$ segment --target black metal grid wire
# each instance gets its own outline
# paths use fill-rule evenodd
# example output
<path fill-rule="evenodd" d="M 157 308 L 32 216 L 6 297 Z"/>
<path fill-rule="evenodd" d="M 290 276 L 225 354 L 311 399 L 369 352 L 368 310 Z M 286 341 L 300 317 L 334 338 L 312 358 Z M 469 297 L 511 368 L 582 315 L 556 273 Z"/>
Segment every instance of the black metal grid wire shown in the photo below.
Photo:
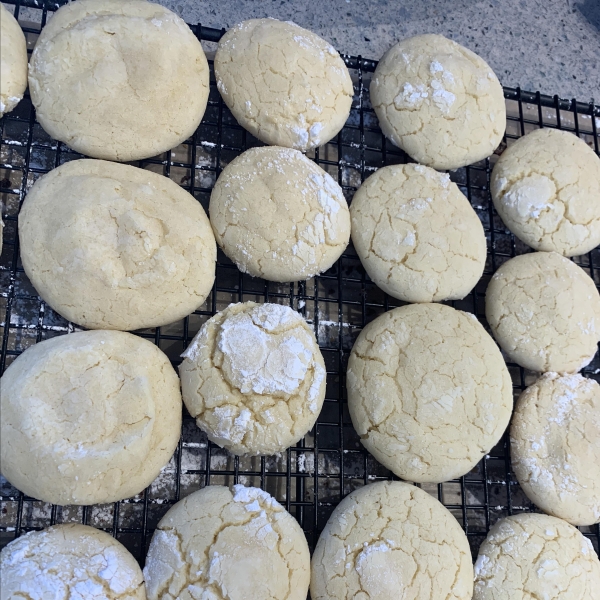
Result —
<path fill-rule="evenodd" d="M 181 438 L 175 454 L 156 481 L 136 497 L 110 505 L 83 507 L 50 505 L 25 496 L 1 478 L 0 547 L 25 532 L 64 522 L 81 522 L 106 530 L 122 542 L 142 564 L 154 527 L 170 506 L 181 498 L 206 485 L 242 483 L 267 489 L 298 519 L 312 549 L 333 508 L 351 491 L 372 481 L 393 477 L 362 448 L 347 411 L 344 375 L 349 352 L 361 328 L 379 314 L 402 303 L 384 294 L 368 279 L 351 245 L 330 271 L 301 284 L 274 284 L 242 274 L 219 250 L 216 283 L 203 306 L 181 322 L 136 333 L 156 343 L 177 366 L 180 355 L 205 320 L 232 302 L 242 301 L 277 302 L 293 306 L 313 326 L 327 366 L 327 396 L 316 426 L 302 441 L 277 457 L 235 458 L 208 441 L 187 412 L 184 416 Z M 6 226 L 0 264 L 0 373 L 29 345 L 76 330 L 41 300 L 23 272 L 18 250 L 17 214 L 28 189 L 40 175 L 65 162 L 81 157 L 65 145 L 52 140 L 37 123 L 28 95 L 15 110 L 0 121 L 0 193 Z M 576 132 L 600 155 L 600 107 L 505 87 L 508 117 L 506 137 L 501 148 L 489 159 L 449 173 L 482 219 L 488 242 L 488 257 L 483 278 L 467 298 L 449 304 L 473 313 L 484 323 L 484 293 L 491 275 L 504 261 L 529 249 L 508 232 L 494 210 L 489 194 L 490 172 L 503 146 L 539 126 L 556 127 Z M 224 166 L 244 150 L 260 143 L 238 125 L 221 100 L 211 74 L 211 91 L 206 115 L 193 137 L 168 153 L 134 164 L 170 177 L 197 198 L 206 210 L 212 186 Z M 467 476 L 442 484 L 421 485 L 453 513 L 466 531 L 474 556 L 490 527 L 501 517 L 533 509 L 512 474 L 507 435 Z M 357 57 L 345 57 L 356 87 L 350 118 L 340 134 L 328 144 L 308 154 L 340 183 L 349 202 L 360 183 L 380 166 L 408 162 L 408 157 L 384 138 L 369 103 L 368 84 L 377 62 Z M 45 0 L 13 0 L 17 18 L 24 7 L 37 11 L 39 24 L 23 23 L 30 52 L 49 12 L 64 3 Z M 576 260 L 600 286 L 600 248 Z M 536 375 L 508 362 L 516 396 Z M 192 26 L 209 53 L 224 31 Z M 600 552 L 600 527 L 580 528 Z M 600 361 L 597 355 L 583 374 L 599 380 Z"/>

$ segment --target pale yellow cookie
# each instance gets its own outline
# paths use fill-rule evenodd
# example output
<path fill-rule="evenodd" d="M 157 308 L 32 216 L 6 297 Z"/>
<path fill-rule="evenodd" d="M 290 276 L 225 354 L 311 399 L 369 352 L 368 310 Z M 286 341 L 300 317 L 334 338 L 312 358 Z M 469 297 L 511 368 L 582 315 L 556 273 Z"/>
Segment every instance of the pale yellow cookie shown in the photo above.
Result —
<path fill-rule="evenodd" d="M 600 417 L 600 386 L 596 381 L 577 374 L 560 376 L 555 373 L 546 373 L 522 393 L 516 405 L 510 431 L 512 466 L 519 483 L 529 498 L 544 511 L 569 522 L 574 525 L 591 525 L 600 522 Z"/>
<path fill-rule="evenodd" d="M 4 5 L 0 5 L 0 117 L 13 110 L 22 98 L 27 86 L 27 70 L 28 62 L 26 41 L 22 30 L 12 13 L 7 10 Z"/>
<path fill-rule="evenodd" d="M 124 161 L 148 158 L 175 147 L 191 136 L 198 126 L 206 109 L 209 91 L 209 68 L 201 44 L 181 18 L 162 6 L 141 0 L 81 0 L 61 6 L 42 31 L 32 54 L 29 73 L 30 92 L 39 122 L 52 137 L 65 143 L 75 150 L 95 158 Z"/>
<path fill-rule="evenodd" d="M 40 296 L 67 319 L 88 328 L 131 330 L 166 325 L 183 318 L 202 305 L 214 282 L 216 258 L 216 244 L 207 215 L 197 200 L 170 179 L 144 169 L 103 161 L 85 159 L 66 163 L 39 179 L 28 193 L 19 216 L 20 251 L 24 269 Z"/>
<path fill-rule="evenodd" d="M 408 38 L 393 46 L 381 59 L 373 76 L 370 88 L 371 101 L 384 135 L 418 162 L 439 169 L 455 169 L 481 160 L 491 155 L 502 139 L 506 125 L 506 113 L 503 90 L 496 76 L 482 58 L 466 48 L 440 35 L 428 34 Z"/>
<path fill-rule="evenodd" d="M 229 30 L 220 41 L 215 58 L 215 74 L 218 88 L 225 102 L 240 124 L 265 143 L 293 148 L 303 151 L 325 144 L 340 131 L 349 115 L 353 96 L 353 86 L 347 67 L 337 51 L 327 42 L 315 34 L 289 21 L 284 22 L 273 19 L 252 19 L 241 23 Z"/>
<path fill-rule="evenodd" d="M 598 600 L 600 591 L 600 563 L 591 542 L 574 527 L 558 518 L 539 514 L 523 513 L 500 520 L 490 531 L 480 550 L 474 569 L 475 573 L 474 600 Z"/>
<path fill-rule="evenodd" d="M 1 435 L 0 448 L 2 473 L 10 483 L 30 497 L 60 505 L 78 504 L 83 505 L 113 502 L 136 495 L 153 481 L 171 457 L 179 440 L 182 415 L 178 377 L 166 356 L 151 342 L 128 333 L 113 331 L 86 331 L 55 337 L 30 347 L 12 362 L 0 380 Z"/>
<path fill-rule="evenodd" d="M 413 304 L 394 309 L 378 317 L 363 329 L 353 347 L 348 363 L 347 375 L 348 407 L 353 424 L 364 446 L 378 461 L 405 480 L 420 482 L 441 482 L 462 476 L 469 472 L 499 440 L 508 425 L 513 404 L 511 379 L 501 354 L 493 340 L 474 316 L 441 304 Z"/>
<path fill-rule="evenodd" d="M 331 176 L 297 150 L 279 147 L 260 147 L 248 150 L 236 158 L 223 170 L 211 194 L 209 211 L 211 223 L 218 243 L 230 259 L 234 261 L 241 271 L 272 281 L 289 282 L 305 280 L 330 268 L 346 249 L 350 236 L 350 214 L 342 189 Z"/>
<path fill-rule="evenodd" d="M 122 544 L 103 531 L 81 524 L 61 524 L 39 531 L 31 531 L 8 544 L 0 553 L 0 597 L 4 600 L 53 600 L 57 599 L 82 600 L 146 600 L 145 586 L 141 570 L 136 560 Z"/>
<path fill-rule="evenodd" d="M 221 486 L 210 486 L 193 493 L 172 507 L 160 521 L 151 542 L 144 570 L 148 600 L 306 600 L 310 578 L 310 554 L 304 534 L 297 522 L 275 499 L 261 489 L 235 484 L 233 491 Z"/>
<path fill-rule="evenodd" d="M 421 489 L 406 483 L 385 481 L 368 485 L 351 493 L 334 510 L 318 541 L 311 563 L 311 600 L 397 600 L 401 599 L 422 600 L 470 600 L 473 592 L 473 570 L 468 540 L 456 519 L 442 504 Z"/>
<path fill-rule="evenodd" d="M 536 250 L 557 252 L 568 257 L 587 253 L 600 244 L 600 159 L 584 141 L 571 133 L 554 129 L 545 128 L 536 130 L 519 139 L 506 149 L 494 167 L 491 179 L 491 192 L 495 207 L 507 227 L 519 238 Z"/>
<path fill-rule="evenodd" d="M 481 222 L 467 199 L 447 175 L 421 165 L 408 164 L 383 167 L 365 181 L 353 197 L 350 208 L 352 224 L 352 239 L 358 255 L 369 276 L 379 287 L 392 296 L 408 302 L 429 302 L 464 298 L 473 288 L 482 275 L 486 259 L 486 238 Z"/>
<path fill-rule="evenodd" d="M 502 265 L 492 277 L 486 292 L 486 317 L 496 339 L 509 358 L 524 367 L 535 371 L 567 373 L 579 371 L 591 361 L 597 350 L 597 345 L 600 338 L 600 296 L 592 279 L 575 263 L 554 252 L 536 252 L 514 257 Z"/>
<path fill-rule="evenodd" d="M 180 372 L 184 402 L 200 428 L 206 431 L 210 440 L 236 454 L 276 454 L 297 443 L 314 425 L 325 398 L 326 376 L 324 361 L 312 330 L 300 315 L 289 307 L 277 304 L 248 302 L 231 305 L 207 321 L 184 353 Z"/>

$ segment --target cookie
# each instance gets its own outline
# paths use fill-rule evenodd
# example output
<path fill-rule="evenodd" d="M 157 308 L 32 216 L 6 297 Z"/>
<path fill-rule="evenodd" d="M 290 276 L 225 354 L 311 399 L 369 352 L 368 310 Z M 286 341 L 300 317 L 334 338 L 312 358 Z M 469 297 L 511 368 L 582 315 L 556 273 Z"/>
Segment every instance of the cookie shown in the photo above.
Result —
<path fill-rule="evenodd" d="M 535 250 L 544 251 L 553 251 L 568 257 L 587 253 L 600 244 L 600 159 L 584 141 L 571 133 L 554 129 L 545 128 L 536 130 L 519 139 L 506 149 L 494 167 L 491 179 L 491 192 L 495 208 L 507 227 L 520 239 Z"/>
<path fill-rule="evenodd" d="M 228 164 L 219 177 L 211 194 L 209 211 L 211 223 L 218 243 L 226 254 L 243 272 L 272 281 L 289 282 L 305 280 L 330 268 L 340 256 L 348 244 L 350 236 L 350 216 L 346 200 L 340 187 L 331 176 L 297 150 L 278 147 L 261 147 L 248 150 Z"/>
<path fill-rule="evenodd" d="M 510 430 L 512 467 L 520 485 L 531 500 L 545 512 L 579 526 L 587 526 L 600 522 L 600 395 L 600 386 L 596 381 L 583 377 L 579 374 L 562 376 L 548 372 L 526 389 L 517 402 Z"/>
<path fill-rule="evenodd" d="M 315 34 L 289 21 L 284 22 L 273 19 L 252 19 L 241 23 L 229 30 L 220 40 L 214 63 L 218 90 L 237 121 L 252 134 L 267 144 L 283 146 L 305 151 L 324 144 L 333 138 L 342 128 L 349 115 L 353 96 L 353 86 L 348 70 L 338 52 L 327 42 Z"/>
<path fill-rule="evenodd" d="M 178 378 L 167 358 L 154 344 L 131 334 L 114 331 L 87 331 L 51 338 L 30 347 L 12 362 L 0 380 L 1 434 L 0 445 L 2 473 L 9 482 L 27 495 L 43 501 L 61 505 L 86 505 L 113 502 L 136 495 L 153 481 L 171 457 L 179 440 L 181 423 L 181 398 Z"/>
<path fill-rule="evenodd" d="M 501 519 L 494 525 L 480 548 L 475 567 L 475 586 L 473 600 L 529 600 L 533 598 L 548 600 L 596 600 L 600 586 L 600 563 L 592 545 L 576 528 L 561 520 L 547 515 L 524 513 Z"/>
<path fill-rule="evenodd" d="M 29 76 L 31 98 L 36 110 L 37 119 L 48 134 L 79 152 L 95 158 L 122 161 L 131 161 L 155 156 L 177 146 L 191 136 L 198 126 L 206 109 L 209 91 L 209 68 L 201 44 L 182 19 L 166 8 L 141 0 L 82 0 L 62 6 L 56 11 L 39 36 L 31 58 Z"/>
<path fill-rule="evenodd" d="M 208 218 L 200 204 L 187 192 L 168 178 L 143 169 L 97 160 L 79 160 L 64 164 L 38 180 L 27 195 L 19 216 L 19 235 L 23 268 L 41 297 L 66 319 L 88 328 L 131 330 L 165 325 L 183 318 L 202 305 L 214 282 L 216 258 L 216 244 Z"/>
<path fill-rule="evenodd" d="M 82 600 L 146 600 L 143 576 L 137 561 L 123 545 L 105 532 L 88 526 L 77 524 L 61 524 L 39 531 L 31 531 L 11 542 L 0 551 L 0 570 L 2 574 L 0 585 L 0 595 L 3 600 L 68 598 Z"/>
<path fill-rule="evenodd" d="M 396 600 L 403 597 L 418 600 L 470 600 L 473 592 L 473 570 L 468 540 L 457 521 L 443 505 L 421 489 L 406 483 L 385 481 L 368 485 L 351 493 L 334 510 L 318 541 L 311 563 L 311 600 L 344 600 L 359 599 Z"/>
<path fill-rule="evenodd" d="M 370 278 L 382 289 L 393 297 L 409 302 L 429 302 L 464 298 L 473 288 L 482 275 L 486 259 L 486 237 L 480 221 L 467 199 L 447 176 L 420 164 L 384 166 L 368 178 L 354 195 L 350 208 L 352 227 L 352 240 L 357 253 Z"/>
<path fill-rule="evenodd" d="M 211 441 L 237 455 L 276 454 L 295 444 L 313 427 L 324 401 L 326 381 L 325 365 L 313 332 L 301 316 L 289 307 L 277 304 L 248 302 L 231 305 L 205 323 L 183 355 L 184 359 L 180 367 L 183 397 L 187 409 Z"/>
<path fill-rule="evenodd" d="M 0 117 L 13 110 L 22 98 L 27 86 L 27 76 L 28 62 L 26 40 L 22 30 L 12 13 L 7 10 L 4 5 L 0 5 Z"/>
<path fill-rule="evenodd" d="M 503 90 L 496 76 L 484 60 L 468 49 L 440 35 L 428 34 L 408 38 L 393 46 L 381 59 L 374 73 L 370 88 L 370 97 L 382 130 L 387 137 L 419 163 L 438 169 L 455 169 L 481 160 L 491 155 L 501 141 L 506 127 L 506 113 Z"/>
<path fill-rule="evenodd" d="M 499 440 L 508 425 L 513 405 L 511 378 L 496 344 L 473 315 L 439 304 L 413 304 L 394 309 L 378 317 L 363 329 L 352 348 L 347 371 L 348 406 L 352 422 L 364 446 L 382 464 L 402 479 L 418 482 L 441 482 L 460 477 L 470 471 Z"/>
<path fill-rule="evenodd" d="M 193 493 L 173 506 L 160 521 L 151 542 L 144 570 L 148 600 L 165 600 L 171 598 L 213 600 L 224 598 L 239 599 L 306 600 L 310 578 L 310 559 L 308 546 L 302 530 L 294 518 L 273 498 L 261 489 L 234 485 L 233 492 L 223 486 L 210 486 Z"/>
<path fill-rule="evenodd" d="M 486 317 L 495 338 L 511 360 L 533 371 L 566 373 L 579 371 L 591 361 L 596 352 L 600 334 L 600 296 L 592 279 L 576 264 L 556 253 L 548 252 L 537 252 L 514 257 L 502 265 L 492 277 L 486 292 Z"/>

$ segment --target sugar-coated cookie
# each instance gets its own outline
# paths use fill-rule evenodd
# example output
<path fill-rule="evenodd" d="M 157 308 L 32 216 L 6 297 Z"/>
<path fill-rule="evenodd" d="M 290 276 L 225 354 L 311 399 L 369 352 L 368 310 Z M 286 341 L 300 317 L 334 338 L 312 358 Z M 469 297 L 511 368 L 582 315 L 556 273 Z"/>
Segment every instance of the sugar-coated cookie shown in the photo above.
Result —
<path fill-rule="evenodd" d="M 273 454 L 284 450 L 300 440 L 314 425 L 325 398 L 326 374 L 324 361 L 312 330 L 299 313 L 286 306 L 277 304 L 248 302 L 231 305 L 207 321 L 184 353 L 180 371 L 184 402 L 200 428 L 207 432 L 209 439 L 236 454 Z"/>
<path fill-rule="evenodd" d="M 474 316 L 441 304 L 413 304 L 394 309 L 381 315 L 363 329 L 352 349 L 347 370 L 348 407 L 352 421 L 363 445 L 385 466 L 405 480 L 419 482 L 441 482 L 462 476 L 469 472 L 499 440 L 508 425 L 513 404 L 511 379 L 501 354 L 493 340 Z"/>
<path fill-rule="evenodd" d="M 0 5 L 0 117 L 13 110 L 22 98 L 27 86 L 27 74 L 28 62 L 26 40 L 22 30 L 12 13 L 7 10 L 4 5 Z"/>
<path fill-rule="evenodd" d="M 222 486 L 209 486 L 191 494 L 173 506 L 160 521 L 151 542 L 144 570 L 148 600 L 184 599 L 189 600 L 251 599 L 288 600 L 306 600 L 310 578 L 310 556 L 305 536 L 297 521 L 272 497 L 261 489 L 235 484 L 232 491 Z"/>
<path fill-rule="evenodd" d="M 370 88 L 371 101 L 385 135 L 418 162 L 439 169 L 454 169 L 479 161 L 491 155 L 502 139 L 506 125 L 506 112 L 503 91 L 497 77 L 482 58 L 455 42 L 440 35 L 426 34 L 405 39 L 394 46 L 383 56 L 374 73 Z"/>
<path fill-rule="evenodd" d="M 467 199 L 447 176 L 420 164 L 384 166 L 368 178 L 354 195 L 350 208 L 352 225 L 352 241 L 359 257 L 369 276 L 379 287 L 392 296 L 408 302 L 429 302 L 464 298 L 473 288 L 482 275 L 486 259 L 486 238 L 481 222 Z"/>
<path fill-rule="evenodd" d="M 486 317 L 496 339 L 509 358 L 525 368 L 540 372 L 577 372 L 590 363 L 597 350 L 597 345 L 600 338 L 600 296 L 592 279 L 575 263 L 554 252 L 537 252 L 514 257 L 502 265 L 493 276 L 486 291 Z"/>
<path fill-rule="evenodd" d="M 218 88 L 225 102 L 240 124 L 265 143 L 293 148 L 303 151 L 325 144 L 340 131 L 349 115 L 353 94 L 353 86 L 347 67 L 337 51 L 327 42 L 315 34 L 289 21 L 284 22 L 273 19 L 252 19 L 241 23 L 229 30 L 220 41 L 215 58 L 215 74 Z"/>
<path fill-rule="evenodd" d="M 473 570 L 468 540 L 456 519 L 441 503 L 421 489 L 407 483 L 386 481 L 368 485 L 352 492 L 334 510 L 318 541 L 311 563 L 311 599 L 316 600 L 397 600 L 404 597 L 413 600 L 470 600 L 473 592 Z"/>

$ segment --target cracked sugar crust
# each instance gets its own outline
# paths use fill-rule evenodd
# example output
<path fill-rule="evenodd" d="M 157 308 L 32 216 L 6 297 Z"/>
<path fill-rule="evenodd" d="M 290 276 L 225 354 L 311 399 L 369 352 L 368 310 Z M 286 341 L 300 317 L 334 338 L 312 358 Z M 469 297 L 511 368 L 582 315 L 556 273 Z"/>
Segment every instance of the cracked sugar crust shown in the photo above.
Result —
<path fill-rule="evenodd" d="M 88 328 L 129 330 L 166 325 L 186 316 L 201 305 L 211 289 L 215 278 L 216 244 L 209 220 L 201 205 L 187 192 L 166 177 L 136 167 L 95 160 L 79 160 L 64 164 L 38 180 L 27 195 L 19 217 L 19 235 L 24 269 L 41 297 L 67 319 Z"/>
<path fill-rule="evenodd" d="M 325 398 L 326 374 L 324 362 L 313 332 L 301 316 L 289 307 L 276 304 L 234 303 L 207 321 L 182 355 L 184 359 L 179 369 L 185 405 L 201 429 L 206 431 L 210 440 L 237 455 L 275 454 L 298 442 L 314 425 Z"/>
<path fill-rule="evenodd" d="M 272 281 L 287 282 L 306 280 L 330 268 L 345 250 L 350 238 L 350 215 L 346 200 L 340 187 L 331 176 L 297 150 L 279 147 L 260 147 L 248 150 L 228 164 L 217 181 L 211 194 L 209 211 L 211 223 L 218 243 L 226 254 L 243 272 Z"/>
<path fill-rule="evenodd" d="M 524 391 L 517 403 L 511 426 L 511 452 L 513 469 L 522 488 L 529 498 L 543 510 L 574 525 L 591 525 L 600 522 L 600 438 L 600 384 L 579 374 L 560 376 L 555 373 L 547 373 Z"/>
<path fill-rule="evenodd" d="M 536 250 L 553 251 L 568 257 L 587 253 L 600 244 L 600 159 L 585 142 L 570 132 L 544 128 L 534 131 L 521 138 L 504 151 L 494 168 L 491 179 L 491 192 L 495 207 L 505 224 L 517 237 Z"/>
<path fill-rule="evenodd" d="M 133 496 L 148 486 L 171 457 L 179 440 L 181 424 L 181 397 L 178 378 L 166 356 L 152 343 L 128 333 L 112 331 L 86 331 L 53 338 L 30 347 L 11 364 L 0 379 L 1 435 L 0 444 L 2 473 L 17 489 L 34 498 L 60 505 L 86 505 L 113 502 Z"/>
<path fill-rule="evenodd" d="M 418 600 L 470 600 L 473 589 L 473 570 L 468 540 L 458 522 L 442 504 L 422 490 L 406 483 L 385 481 L 368 485 L 351 493 L 335 508 L 318 541 L 311 563 L 311 596 L 313 600 L 396 600 L 403 597 Z"/>
<path fill-rule="evenodd" d="M 60 8 L 42 31 L 34 49 L 29 67 L 29 87 L 37 118 L 44 129 L 54 138 L 64 142 L 77 151 L 96 158 L 123 161 L 142 159 L 157 155 L 176 146 L 191 136 L 199 124 L 206 108 L 209 91 L 209 67 L 200 43 L 182 19 L 159 5 L 139 0 L 82 0 Z"/>
<path fill-rule="evenodd" d="M 4 6 L 0 4 L 0 117 L 13 110 L 22 98 L 27 86 L 27 67 L 28 63 L 26 41 L 22 30 L 14 16 Z"/>
<path fill-rule="evenodd" d="M 370 88 L 371 101 L 385 135 L 418 162 L 439 169 L 455 169 L 478 161 L 490 156 L 501 141 L 506 125 L 506 112 L 503 90 L 496 76 L 482 58 L 455 42 L 440 35 L 430 34 L 408 38 L 393 46 L 381 59 L 374 74 Z"/>
<path fill-rule="evenodd" d="M 523 513 L 505 518 L 496 523 L 481 546 L 475 566 L 475 588 L 473 600 L 598 600 L 600 587 L 600 563 L 591 542 L 574 527 L 560 519 L 550 516 L 531 513 Z"/>
<path fill-rule="evenodd" d="M 503 264 L 492 277 L 486 292 L 486 317 L 496 339 L 509 358 L 524 367 L 535 371 L 566 373 L 579 371 L 591 361 L 597 350 L 597 344 L 600 339 L 600 296 L 592 279 L 577 265 L 557 253 L 549 252 L 537 252 L 515 257 Z"/>
<path fill-rule="evenodd" d="M 124 546 L 108 534 L 92 527 L 78 524 L 61 524 L 39 531 L 29 532 L 8 544 L 0 553 L 0 570 L 1 574 L 0 593 L 3 600 L 46 600 L 53 599 L 90 600 L 147 600 L 142 573 L 136 560 Z"/>
<path fill-rule="evenodd" d="M 254 19 L 240 23 L 228 31 L 220 41 L 215 58 L 215 73 L 218 89 L 228 107 L 241 125 L 265 143 L 293 148 L 303 151 L 325 144 L 341 130 L 349 114 L 353 96 L 353 85 L 346 65 L 336 50 L 327 42 L 313 33 L 290 22 L 283 22 L 273 19 Z"/>
<path fill-rule="evenodd" d="M 150 545 L 144 570 L 148 600 L 306 600 L 310 578 L 310 554 L 304 534 L 297 522 L 275 499 L 261 489 L 234 485 L 233 491 L 221 486 L 209 486 L 190 495 L 173 506 L 159 523 Z"/>
<path fill-rule="evenodd" d="M 383 314 L 365 327 L 359 336 L 350 355 L 347 373 L 348 405 L 353 424 L 364 446 L 381 463 L 405 480 L 420 482 L 442 482 L 465 475 L 498 441 L 508 425 L 513 404 L 511 379 L 501 354 L 494 342 L 474 316 L 444 305 L 432 304 L 418 304 L 400 307 Z"/>
<path fill-rule="evenodd" d="M 486 258 L 486 240 L 481 222 L 465 197 L 447 175 L 421 165 L 409 164 L 383 167 L 368 178 L 355 194 L 350 208 L 352 227 L 352 240 L 362 263 L 370 277 L 379 287 L 392 296 L 408 302 L 428 302 L 463 298 L 470 292 L 482 275 Z"/>

